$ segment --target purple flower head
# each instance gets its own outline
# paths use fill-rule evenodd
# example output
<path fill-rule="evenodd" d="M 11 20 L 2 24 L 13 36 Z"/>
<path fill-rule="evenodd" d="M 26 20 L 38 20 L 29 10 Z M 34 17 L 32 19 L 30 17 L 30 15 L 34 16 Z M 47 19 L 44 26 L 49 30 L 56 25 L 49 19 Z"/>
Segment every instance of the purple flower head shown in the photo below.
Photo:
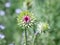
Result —
<path fill-rule="evenodd" d="M 21 9 L 16 9 L 15 11 L 18 15 L 21 11 Z"/>
<path fill-rule="evenodd" d="M 0 24 L 0 29 L 3 30 L 5 29 L 5 26 L 1 25 Z"/>
<path fill-rule="evenodd" d="M 30 16 L 25 16 L 24 15 L 23 20 L 25 23 L 29 23 L 30 21 Z"/>
<path fill-rule="evenodd" d="M 2 10 L 0 10 L 0 16 L 4 16 L 5 14 L 6 13 Z"/>
<path fill-rule="evenodd" d="M 0 39 L 4 39 L 5 37 L 5 35 L 1 34 L 0 35 Z"/>
<path fill-rule="evenodd" d="M 9 8 L 11 5 L 10 1 L 9 3 L 8 1 L 5 5 L 5 7 Z"/>

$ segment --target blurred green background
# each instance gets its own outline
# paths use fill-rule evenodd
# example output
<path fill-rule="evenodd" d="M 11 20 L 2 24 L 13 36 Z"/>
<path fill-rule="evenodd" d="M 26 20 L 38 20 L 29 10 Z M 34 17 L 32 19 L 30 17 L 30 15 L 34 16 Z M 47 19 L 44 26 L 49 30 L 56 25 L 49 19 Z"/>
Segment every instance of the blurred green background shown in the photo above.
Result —
<path fill-rule="evenodd" d="M 25 42 L 24 37 L 24 30 L 20 29 L 22 28 L 17 25 L 17 20 L 16 20 L 18 15 L 20 15 L 20 12 L 27 9 L 25 8 L 28 7 L 28 10 L 33 13 L 36 17 L 38 21 L 44 22 L 48 22 L 48 23 L 50 27 L 50 29 L 49 29 L 44 33 L 38 34 L 35 40 L 35 42 L 32 42 L 33 36 L 33 31 L 31 28 L 29 32 L 28 30 L 29 36 L 28 34 L 28 39 L 32 39 L 28 41 L 28 45 L 60 45 L 60 0 L 0 0 L 0 45 L 25 45 L 25 44 L 24 40 Z M 35 27 L 34 29 L 36 29 Z"/>

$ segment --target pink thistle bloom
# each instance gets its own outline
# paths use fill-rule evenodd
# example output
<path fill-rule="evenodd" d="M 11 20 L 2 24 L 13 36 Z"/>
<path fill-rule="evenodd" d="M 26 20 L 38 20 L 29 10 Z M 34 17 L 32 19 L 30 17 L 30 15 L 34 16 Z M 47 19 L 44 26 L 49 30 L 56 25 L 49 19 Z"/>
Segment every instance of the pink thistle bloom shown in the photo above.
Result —
<path fill-rule="evenodd" d="M 29 23 L 30 21 L 30 16 L 27 15 L 23 17 L 23 20 L 25 23 Z"/>

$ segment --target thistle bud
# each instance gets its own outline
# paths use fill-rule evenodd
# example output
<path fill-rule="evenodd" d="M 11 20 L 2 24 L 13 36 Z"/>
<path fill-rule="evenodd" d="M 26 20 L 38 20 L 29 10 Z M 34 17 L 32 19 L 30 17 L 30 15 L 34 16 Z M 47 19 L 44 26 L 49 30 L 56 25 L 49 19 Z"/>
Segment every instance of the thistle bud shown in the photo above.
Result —
<path fill-rule="evenodd" d="M 19 14 L 21 15 L 18 15 L 17 21 L 19 26 L 20 24 L 23 28 L 25 26 L 26 27 L 27 26 L 28 27 L 33 25 L 29 25 L 35 23 L 35 19 L 37 19 L 32 15 L 33 14 L 28 11 L 23 11 Z"/>

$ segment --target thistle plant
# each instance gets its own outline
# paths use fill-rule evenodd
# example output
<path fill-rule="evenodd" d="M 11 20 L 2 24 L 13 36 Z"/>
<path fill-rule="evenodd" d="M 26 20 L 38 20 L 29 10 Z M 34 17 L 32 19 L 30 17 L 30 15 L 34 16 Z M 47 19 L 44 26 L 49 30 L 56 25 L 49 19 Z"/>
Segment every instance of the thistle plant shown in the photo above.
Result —
<path fill-rule="evenodd" d="M 43 32 L 49 29 L 50 29 L 50 27 L 48 23 L 45 22 L 41 22 L 37 24 L 37 29 L 39 33 Z"/>
<path fill-rule="evenodd" d="M 26 45 L 28 45 L 27 40 L 27 32 L 28 28 L 33 27 L 36 21 L 36 19 L 33 14 L 26 10 L 27 11 L 23 11 L 19 14 L 21 15 L 18 15 L 17 21 L 19 26 L 23 29 L 24 29 L 25 33 L 25 35 Z"/>
<path fill-rule="evenodd" d="M 49 24 L 45 22 L 38 22 L 36 32 L 34 35 L 34 45 L 37 45 L 38 41 L 37 42 L 38 38 L 39 36 L 40 38 L 40 34 L 41 36 L 43 32 L 44 34 L 49 28 L 50 30 Z"/>

